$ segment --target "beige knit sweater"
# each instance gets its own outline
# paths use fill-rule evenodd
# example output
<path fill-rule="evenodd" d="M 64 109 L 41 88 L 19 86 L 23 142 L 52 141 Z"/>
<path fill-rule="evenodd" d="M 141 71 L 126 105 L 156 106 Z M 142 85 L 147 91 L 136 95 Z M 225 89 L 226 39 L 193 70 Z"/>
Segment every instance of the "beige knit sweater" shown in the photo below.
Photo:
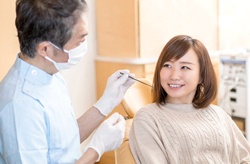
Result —
<path fill-rule="evenodd" d="M 198 110 L 193 107 L 192 104 L 167 104 L 159 107 L 155 104 L 151 104 L 138 111 L 131 128 L 129 141 L 131 150 L 137 164 L 164 164 L 168 163 L 175 164 L 229 164 L 250 163 L 250 146 L 246 139 L 231 118 L 222 109 L 217 106 L 211 105 L 207 108 Z"/>

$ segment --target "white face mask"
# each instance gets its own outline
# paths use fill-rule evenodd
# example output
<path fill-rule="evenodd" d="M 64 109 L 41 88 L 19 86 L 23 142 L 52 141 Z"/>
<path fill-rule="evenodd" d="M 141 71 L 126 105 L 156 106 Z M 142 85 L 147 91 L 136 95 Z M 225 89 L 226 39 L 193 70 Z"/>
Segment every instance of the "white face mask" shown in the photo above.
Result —
<path fill-rule="evenodd" d="M 63 52 L 68 53 L 68 61 L 65 63 L 58 63 L 54 61 L 50 58 L 47 55 L 45 58 L 54 64 L 54 65 L 58 71 L 71 68 L 73 66 L 79 63 L 85 54 L 86 54 L 87 50 L 87 41 L 85 41 L 78 46 L 70 50 L 63 50 Z M 50 42 L 54 47 L 60 50 L 61 50 L 61 49 L 52 43 Z"/>

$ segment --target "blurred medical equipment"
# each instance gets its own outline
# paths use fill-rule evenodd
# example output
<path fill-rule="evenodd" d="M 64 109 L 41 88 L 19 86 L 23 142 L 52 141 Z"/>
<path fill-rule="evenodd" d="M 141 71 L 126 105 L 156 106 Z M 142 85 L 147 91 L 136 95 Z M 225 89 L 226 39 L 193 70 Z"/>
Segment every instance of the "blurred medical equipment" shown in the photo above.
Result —
<path fill-rule="evenodd" d="M 236 51 L 232 50 L 230 51 L 225 51 L 221 52 L 220 57 L 220 75 L 219 94 L 218 105 L 222 107 L 233 119 L 242 131 L 249 141 L 250 139 L 250 82 L 250 52 L 247 50 L 240 50 Z"/>

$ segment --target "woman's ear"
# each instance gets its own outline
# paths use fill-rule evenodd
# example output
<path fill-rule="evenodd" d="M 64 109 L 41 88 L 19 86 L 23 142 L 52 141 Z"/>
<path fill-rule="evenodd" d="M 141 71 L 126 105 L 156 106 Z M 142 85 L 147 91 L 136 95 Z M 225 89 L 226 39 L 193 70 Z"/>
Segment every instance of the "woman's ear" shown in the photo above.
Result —
<path fill-rule="evenodd" d="M 51 44 L 47 41 L 44 41 L 44 42 L 39 43 L 36 48 L 37 49 L 37 53 L 42 56 L 44 57 L 49 55 L 47 54 L 51 54 L 52 50 L 51 48 Z"/>

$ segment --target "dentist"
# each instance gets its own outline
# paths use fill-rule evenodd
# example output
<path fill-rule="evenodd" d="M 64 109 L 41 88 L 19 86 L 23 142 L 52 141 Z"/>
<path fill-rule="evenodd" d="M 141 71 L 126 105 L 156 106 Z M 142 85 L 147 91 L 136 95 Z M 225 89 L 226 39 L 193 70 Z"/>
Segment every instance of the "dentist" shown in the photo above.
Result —
<path fill-rule="evenodd" d="M 58 163 L 75 163 L 90 164 L 98 161 L 104 152 L 118 148 L 122 142 L 124 134 L 125 125 L 125 121 L 121 115 L 115 113 L 103 122 L 105 118 L 121 101 L 126 91 L 134 82 L 128 76 L 135 76 L 126 70 L 119 70 L 109 77 L 103 96 L 88 110 L 80 117 L 76 121 L 66 86 L 65 82 L 59 71 L 70 68 L 75 65 L 78 64 L 87 50 L 87 42 L 86 37 L 88 33 L 88 25 L 86 13 L 88 8 L 85 0 L 16 0 L 16 25 L 20 47 L 20 52 L 14 64 L 9 71 L 0 84 L 0 164 L 8 163 L 12 164 L 17 163 L 33 164 Z M 97 128 L 89 143 L 85 148 L 83 155 L 80 150 L 80 143 L 84 141 Z"/>

